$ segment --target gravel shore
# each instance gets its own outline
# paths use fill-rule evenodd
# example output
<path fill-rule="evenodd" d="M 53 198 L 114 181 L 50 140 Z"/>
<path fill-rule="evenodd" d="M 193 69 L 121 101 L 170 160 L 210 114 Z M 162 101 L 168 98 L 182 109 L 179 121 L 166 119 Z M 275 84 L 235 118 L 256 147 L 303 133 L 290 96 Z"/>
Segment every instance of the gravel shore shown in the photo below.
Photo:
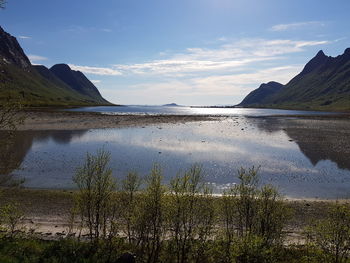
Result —
<path fill-rule="evenodd" d="M 79 130 L 86 129 L 109 128 L 144 126 L 162 123 L 183 123 L 191 121 L 204 121 L 217 119 L 218 117 L 193 115 L 109 115 L 97 113 L 85 112 L 48 111 L 29 111 L 25 113 L 25 120 L 23 124 L 18 127 L 18 130 Z"/>

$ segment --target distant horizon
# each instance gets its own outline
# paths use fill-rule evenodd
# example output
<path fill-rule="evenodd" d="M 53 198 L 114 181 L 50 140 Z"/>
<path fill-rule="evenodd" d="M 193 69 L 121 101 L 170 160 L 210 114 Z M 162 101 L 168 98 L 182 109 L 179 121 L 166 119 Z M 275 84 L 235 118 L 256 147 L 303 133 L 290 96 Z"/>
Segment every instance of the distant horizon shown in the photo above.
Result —
<path fill-rule="evenodd" d="M 81 106 L 84 107 L 111 107 L 128 106 L 147 106 L 152 107 L 152 106 L 156 107 L 161 106 L 169 106 L 170 108 L 169 104 L 173 104 L 174 103 L 177 105 L 175 106 L 184 107 L 218 107 L 222 106 L 223 107 L 232 106 L 237 106 L 237 104 L 234 105 L 230 104 L 226 104 L 208 105 L 190 105 L 180 104 L 173 102 L 169 103 L 155 104 L 118 104 L 107 106 Z"/>
<path fill-rule="evenodd" d="M 348 31 L 350 2 L 345 0 L 338 1 L 337 4 L 312 0 L 306 2 L 299 0 L 287 3 L 274 0 L 267 0 L 263 3 L 259 0 L 238 1 L 220 0 L 166 1 L 154 0 L 143 2 L 133 0 L 120 2 L 108 0 L 101 4 L 79 0 L 73 2 L 65 0 L 59 2 L 50 2 L 39 0 L 34 3 L 9 0 L 6 4 L 6 9 L 1 11 L 1 26 L 8 32 L 16 37 L 33 64 L 40 64 L 48 67 L 60 63 L 68 64 L 72 69 L 81 71 L 97 86 L 103 97 L 114 104 L 131 105 L 161 105 L 175 102 L 180 105 L 193 106 L 233 106 L 239 104 L 244 97 L 263 83 L 275 81 L 285 84 L 303 69 L 305 64 L 322 49 L 327 56 L 337 56 L 350 46 L 348 40 L 350 35 Z"/>

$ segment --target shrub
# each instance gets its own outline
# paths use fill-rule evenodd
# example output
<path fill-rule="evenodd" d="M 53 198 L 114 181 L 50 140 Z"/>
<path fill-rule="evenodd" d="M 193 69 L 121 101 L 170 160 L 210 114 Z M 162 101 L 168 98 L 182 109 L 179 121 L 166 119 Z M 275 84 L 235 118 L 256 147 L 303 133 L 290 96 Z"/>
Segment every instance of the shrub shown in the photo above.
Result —
<path fill-rule="evenodd" d="M 83 225 L 88 227 L 90 236 L 90 240 L 98 244 L 100 236 L 106 238 L 108 230 L 108 227 L 113 225 L 112 222 L 115 216 L 115 212 L 113 198 L 113 194 L 116 189 L 116 182 L 112 175 L 112 170 L 108 166 L 110 159 L 110 154 L 103 149 L 98 151 L 96 155 L 87 154 L 84 165 L 78 169 L 73 181 L 77 184 L 79 191 L 76 198 L 77 208 L 80 214 Z"/>
<path fill-rule="evenodd" d="M 311 235 L 311 244 L 322 251 L 324 260 L 335 263 L 348 262 L 349 258 L 350 246 L 350 210 L 348 204 L 335 204 L 334 206 L 327 215 L 327 218 L 319 221 L 309 227 L 308 231 Z"/>
<path fill-rule="evenodd" d="M 0 213 L 1 218 L 0 220 L 0 224 L 4 229 L 10 236 L 10 237 L 14 237 L 18 230 L 20 230 L 19 227 L 21 221 L 24 215 L 22 211 L 16 203 L 9 203 L 1 208 Z"/>

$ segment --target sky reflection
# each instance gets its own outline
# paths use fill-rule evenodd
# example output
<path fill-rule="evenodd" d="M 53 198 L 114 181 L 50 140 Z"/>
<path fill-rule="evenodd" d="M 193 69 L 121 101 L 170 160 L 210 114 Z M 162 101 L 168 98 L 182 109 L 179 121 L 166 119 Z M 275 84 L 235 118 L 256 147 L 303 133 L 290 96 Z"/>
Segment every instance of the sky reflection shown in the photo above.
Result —
<path fill-rule="evenodd" d="M 26 178 L 26 186 L 30 187 L 53 188 L 73 188 L 72 177 L 77 167 L 82 164 L 86 152 L 95 152 L 99 148 L 103 147 L 112 153 L 111 166 L 116 177 L 120 179 L 124 177 L 128 171 L 134 170 L 143 176 L 147 174 L 155 161 L 163 166 L 165 183 L 180 170 L 186 169 L 195 162 L 201 164 L 205 173 L 205 180 L 214 186 L 216 192 L 220 192 L 228 185 L 237 182 L 236 172 L 239 167 L 260 166 L 261 182 L 275 184 L 285 195 L 293 197 L 305 197 L 342 198 L 349 195 L 350 177 L 349 167 L 345 169 L 338 168 L 338 155 L 331 154 L 332 160 L 323 160 L 321 155 L 317 162 L 313 162 L 305 153 L 309 152 L 308 147 L 313 147 L 313 143 L 308 146 L 305 142 L 300 143 L 294 128 L 295 124 L 292 119 L 280 121 L 255 118 L 230 118 L 220 121 L 196 122 L 183 124 L 157 125 L 141 128 L 105 129 L 78 131 L 60 131 L 22 132 L 21 138 L 25 138 L 32 142 L 27 144 L 27 149 L 22 154 L 22 169 L 14 172 Z M 301 130 L 302 136 L 306 134 L 305 130 Z"/>

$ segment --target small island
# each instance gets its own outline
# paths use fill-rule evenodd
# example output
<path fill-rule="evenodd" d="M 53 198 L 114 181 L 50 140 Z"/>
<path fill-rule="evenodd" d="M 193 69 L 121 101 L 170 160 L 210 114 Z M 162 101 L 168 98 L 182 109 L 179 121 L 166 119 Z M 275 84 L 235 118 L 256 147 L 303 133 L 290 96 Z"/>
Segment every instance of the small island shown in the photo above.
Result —
<path fill-rule="evenodd" d="M 165 104 L 161 106 L 168 107 L 180 107 L 182 106 L 175 103 L 168 103 L 170 104 Z"/>

